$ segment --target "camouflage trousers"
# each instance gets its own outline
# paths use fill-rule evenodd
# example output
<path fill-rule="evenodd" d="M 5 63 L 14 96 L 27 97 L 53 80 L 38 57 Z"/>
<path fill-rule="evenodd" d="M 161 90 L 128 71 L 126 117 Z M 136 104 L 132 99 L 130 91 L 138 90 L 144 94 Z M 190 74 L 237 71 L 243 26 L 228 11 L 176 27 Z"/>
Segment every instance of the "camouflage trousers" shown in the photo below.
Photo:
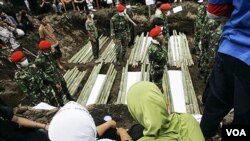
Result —
<path fill-rule="evenodd" d="M 93 53 L 94 58 L 98 58 L 99 56 L 99 42 L 98 38 L 96 38 L 96 42 L 91 41 L 92 51 L 92 55 Z"/>
<path fill-rule="evenodd" d="M 202 35 L 201 31 L 196 31 L 195 33 L 193 45 L 192 51 L 193 49 L 193 53 L 198 54 L 199 50 L 200 51 L 199 47 L 199 43 L 201 39 L 201 33 Z"/>
<path fill-rule="evenodd" d="M 164 70 L 164 66 L 161 66 L 152 64 L 151 66 L 150 73 L 150 81 L 154 83 L 161 89 L 162 89 L 162 81 Z"/>
<path fill-rule="evenodd" d="M 41 102 L 45 102 L 51 105 L 56 106 L 57 106 L 55 97 L 54 97 L 52 89 L 48 86 L 42 86 L 41 88 L 32 90 L 31 91 L 30 93 L 26 93 L 26 96 L 29 101 L 34 105 L 36 105 Z"/>
<path fill-rule="evenodd" d="M 45 87 L 41 88 L 44 95 L 44 102 L 45 102 L 53 106 L 59 106 L 59 104 L 57 102 L 54 92 L 50 86 L 43 86 Z"/>
<path fill-rule="evenodd" d="M 126 50 L 128 46 L 129 41 L 129 37 L 127 36 L 125 36 L 121 38 L 117 38 L 114 40 L 115 44 L 116 56 L 117 61 L 121 62 L 124 61 L 126 53 Z"/>
<path fill-rule="evenodd" d="M 62 87 L 61 91 L 58 90 L 56 86 L 57 85 L 52 85 L 53 90 L 55 91 L 55 95 L 57 103 L 61 106 L 65 105 L 64 104 L 63 96 L 65 95 L 66 97 L 66 99 L 71 100 L 72 97 L 71 96 L 69 92 L 69 90 L 67 86 L 67 84 L 62 75 L 61 77 L 61 87 Z"/>
<path fill-rule="evenodd" d="M 207 82 L 210 75 L 211 74 L 214 62 L 214 54 L 209 52 L 201 52 L 199 56 L 198 66 L 201 77 L 204 81 L 205 82 Z"/>

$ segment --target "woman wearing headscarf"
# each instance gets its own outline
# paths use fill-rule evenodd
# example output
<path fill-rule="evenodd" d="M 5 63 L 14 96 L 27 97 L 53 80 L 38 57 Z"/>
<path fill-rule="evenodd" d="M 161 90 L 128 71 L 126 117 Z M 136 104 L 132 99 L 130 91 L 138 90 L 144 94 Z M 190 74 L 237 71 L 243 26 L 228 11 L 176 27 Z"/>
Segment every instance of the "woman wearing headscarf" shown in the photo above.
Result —
<path fill-rule="evenodd" d="M 144 136 L 138 140 L 141 141 L 153 141 L 151 140 L 158 141 L 205 141 L 198 123 L 190 114 L 185 114 L 175 113 L 169 114 L 167 111 L 166 98 L 161 92 L 159 88 L 153 83 L 144 81 L 146 82 L 139 82 L 133 85 L 129 90 L 127 99 L 129 112 L 130 112 L 133 118 L 145 128 L 143 132 Z"/>
<path fill-rule="evenodd" d="M 113 141 L 116 133 L 119 136 L 121 141 L 130 140 L 131 138 L 127 132 L 127 130 L 123 128 L 116 128 L 116 123 L 114 120 L 110 120 L 98 126 L 96 126 L 94 120 L 87 110 L 87 109 L 82 106 L 76 102 L 70 101 L 61 108 L 53 118 L 50 124 L 48 132 L 49 133 L 49 137 L 51 141 L 96 141 L 100 139 L 99 141 Z M 105 132 L 106 132 L 112 128 L 116 130 L 114 134 L 109 136 L 110 137 L 104 136 Z"/>

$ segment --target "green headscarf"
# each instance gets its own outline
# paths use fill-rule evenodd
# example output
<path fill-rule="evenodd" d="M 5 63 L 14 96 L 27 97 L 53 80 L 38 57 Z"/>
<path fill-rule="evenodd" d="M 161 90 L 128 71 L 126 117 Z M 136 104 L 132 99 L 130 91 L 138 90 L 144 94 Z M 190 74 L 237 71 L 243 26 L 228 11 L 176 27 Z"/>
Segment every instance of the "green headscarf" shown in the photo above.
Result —
<path fill-rule="evenodd" d="M 203 137 L 199 126 L 197 122 L 191 115 L 187 114 L 168 114 L 167 109 L 166 103 L 166 99 L 163 95 L 158 87 L 154 84 L 150 82 L 139 82 L 135 84 L 129 89 L 127 99 L 129 112 L 130 112 L 133 118 L 145 128 L 143 132 L 144 136 L 138 141 L 198 141 L 204 141 L 204 137 Z"/>

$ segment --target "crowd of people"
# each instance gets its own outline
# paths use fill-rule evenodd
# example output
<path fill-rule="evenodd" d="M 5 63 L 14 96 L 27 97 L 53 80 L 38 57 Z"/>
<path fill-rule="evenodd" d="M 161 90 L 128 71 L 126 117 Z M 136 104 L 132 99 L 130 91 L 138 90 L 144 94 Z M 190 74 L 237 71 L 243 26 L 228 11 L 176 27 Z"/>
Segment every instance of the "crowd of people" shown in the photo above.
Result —
<path fill-rule="evenodd" d="M 75 98 L 70 94 L 65 81 L 61 72 L 63 68 L 62 54 L 59 40 L 56 35 L 52 26 L 46 16 L 39 16 L 40 25 L 38 29 L 39 36 L 38 53 L 34 62 L 29 62 L 27 56 L 21 46 L 15 39 L 35 30 L 30 13 L 33 6 L 29 1 L 25 1 L 28 11 L 23 10 L 14 15 L 8 15 L 5 11 L 1 10 L 0 28 L 1 50 L 0 55 L 17 66 L 14 78 L 21 91 L 26 97 L 30 101 L 31 105 L 35 105 L 42 101 L 60 108 L 49 124 L 29 120 L 15 115 L 13 108 L 9 107 L 0 98 L 0 140 L 3 141 L 70 141 L 78 141 L 113 140 L 130 141 L 134 140 L 147 141 L 157 140 L 162 141 L 168 140 L 179 141 L 203 141 L 211 139 L 216 133 L 220 123 L 225 115 L 233 108 L 235 112 L 233 124 L 250 124 L 249 95 L 249 84 L 250 74 L 249 67 L 250 61 L 249 54 L 250 52 L 248 39 L 249 39 L 249 10 L 250 4 L 244 2 L 247 0 L 224 0 L 220 1 L 212 0 L 208 0 L 208 7 L 199 0 L 200 5 L 195 26 L 196 30 L 193 51 L 204 58 L 201 60 L 211 66 L 211 62 L 206 62 L 215 55 L 215 62 L 212 73 L 207 73 L 205 78 L 208 82 L 202 98 L 205 108 L 200 125 L 191 114 L 177 113 L 169 113 L 166 98 L 162 93 L 162 79 L 164 70 L 167 63 L 167 43 L 170 36 L 167 16 L 172 8 L 171 4 L 156 2 L 156 8 L 155 13 L 150 21 L 152 25 L 149 34 L 151 44 L 148 49 L 149 60 L 151 65 L 150 74 L 150 82 L 139 82 L 130 87 L 128 93 L 127 98 L 128 108 L 131 115 L 139 124 L 133 126 L 129 129 L 117 126 L 114 120 L 95 119 L 89 114 L 87 109 L 75 102 Z M 111 37 L 115 41 L 116 59 L 116 64 L 119 65 L 126 61 L 126 51 L 129 46 L 132 47 L 134 42 L 134 26 L 138 26 L 133 20 L 133 13 L 130 7 L 121 3 L 115 6 L 117 13 L 110 19 Z M 55 13 L 59 13 L 67 12 L 67 6 L 72 4 L 73 10 L 87 9 L 87 18 L 85 25 L 92 47 L 92 52 L 95 59 L 99 58 L 99 51 L 98 32 L 94 20 L 94 1 L 88 0 L 70 0 L 54 1 L 42 0 L 40 7 L 45 12 L 52 7 Z M 63 96 L 70 102 L 65 103 Z M 219 22 L 211 20 L 209 18 L 219 20 Z M 213 48 L 211 55 L 207 53 Z M 223 32 L 221 29 L 224 24 Z M 214 32 L 218 30 L 218 34 Z"/>

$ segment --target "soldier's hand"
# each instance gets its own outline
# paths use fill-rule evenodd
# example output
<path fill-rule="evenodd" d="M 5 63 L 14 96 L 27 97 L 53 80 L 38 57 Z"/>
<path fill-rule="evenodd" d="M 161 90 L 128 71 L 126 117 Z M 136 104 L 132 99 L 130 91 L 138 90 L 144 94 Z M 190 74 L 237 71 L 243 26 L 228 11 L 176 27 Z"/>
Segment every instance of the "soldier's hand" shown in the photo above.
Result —
<path fill-rule="evenodd" d="M 60 90 L 61 92 L 62 88 L 60 84 L 56 84 L 56 87 L 59 92 Z"/>
<path fill-rule="evenodd" d="M 93 42 L 96 43 L 96 39 L 92 39 Z"/>

